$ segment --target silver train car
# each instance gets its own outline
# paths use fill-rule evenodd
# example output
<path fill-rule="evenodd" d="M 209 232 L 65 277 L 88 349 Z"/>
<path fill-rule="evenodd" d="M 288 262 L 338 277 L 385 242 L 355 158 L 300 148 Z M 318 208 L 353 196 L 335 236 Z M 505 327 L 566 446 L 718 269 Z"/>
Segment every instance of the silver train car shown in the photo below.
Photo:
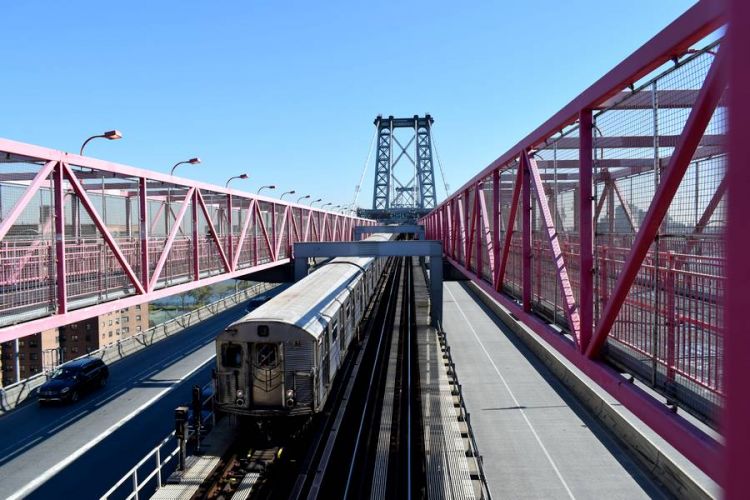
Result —
<path fill-rule="evenodd" d="M 216 339 L 216 358 L 217 408 L 223 412 L 261 417 L 307 415 L 321 411 L 326 402 L 332 384 L 357 333 L 357 329 L 386 263 L 386 258 L 335 258 L 269 301 L 227 327 Z M 393 234 L 373 234 L 367 241 L 383 241 L 393 239 Z"/>

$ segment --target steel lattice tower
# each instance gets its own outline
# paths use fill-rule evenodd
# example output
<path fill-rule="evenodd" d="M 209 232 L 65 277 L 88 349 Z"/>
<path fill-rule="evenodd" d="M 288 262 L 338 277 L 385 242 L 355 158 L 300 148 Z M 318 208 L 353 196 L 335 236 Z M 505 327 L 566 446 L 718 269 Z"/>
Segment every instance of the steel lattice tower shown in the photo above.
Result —
<path fill-rule="evenodd" d="M 373 210 L 380 210 L 412 212 L 416 210 L 430 210 L 436 206 L 436 200 L 432 154 L 431 125 L 435 120 L 428 114 L 423 117 L 415 115 L 411 118 L 377 117 L 374 122 L 377 128 L 377 150 L 373 202 Z M 411 129 L 413 134 L 404 146 L 395 135 L 395 129 Z M 396 167 L 403 157 L 409 160 L 414 169 L 400 168 L 398 172 L 401 178 L 396 175 Z M 401 150 L 394 156 L 394 144 Z M 402 179 L 410 179 L 403 183 Z"/>

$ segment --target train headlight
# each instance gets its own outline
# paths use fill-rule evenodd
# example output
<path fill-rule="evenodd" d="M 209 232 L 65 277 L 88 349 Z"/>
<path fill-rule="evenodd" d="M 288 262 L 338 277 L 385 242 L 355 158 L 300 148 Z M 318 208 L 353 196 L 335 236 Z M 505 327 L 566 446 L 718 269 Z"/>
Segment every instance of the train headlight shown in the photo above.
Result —
<path fill-rule="evenodd" d="M 235 404 L 238 406 L 245 406 L 244 393 L 244 391 L 240 389 L 239 388 L 236 392 L 236 397 Z"/>
<path fill-rule="evenodd" d="M 243 398 L 244 394 L 243 390 L 239 389 L 236 392 L 236 397 L 239 398 Z"/>
<path fill-rule="evenodd" d="M 288 389 L 286 392 L 286 405 L 289 407 L 293 407 L 296 403 L 295 395 L 296 396 L 294 389 Z"/>

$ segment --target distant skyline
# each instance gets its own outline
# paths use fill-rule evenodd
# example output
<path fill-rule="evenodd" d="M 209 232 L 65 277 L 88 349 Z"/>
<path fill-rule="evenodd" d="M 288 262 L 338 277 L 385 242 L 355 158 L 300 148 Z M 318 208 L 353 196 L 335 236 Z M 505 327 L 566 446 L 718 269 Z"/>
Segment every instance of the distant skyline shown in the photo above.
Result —
<path fill-rule="evenodd" d="M 2 59 L 0 137 L 76 152 L 87 136 L 115 128 L 123 132 L 123 140 L 91 142 L 87 155 L 167 173 L 175 162 L 199 155 L 203 164 L 181 166 L 178 175 L 223 186 L 229 177 L 247 172 L 251 179 L 233 181 L 235 189 L 252 192 L 267 184 L 277 184 L 276 198 L 289 189 L 337 204 L 350 204 L 367 155 L 377 114 L 401 116 L 430 113 L 435 119 L 434 134 L 450 188 L 456 189 L 694 4 L 690 1 L 632 1 L 624 9 L 621 3 L 590 0 L 518 2 L 382 2 L 364 5 L 340 1 L 312 3 L 297 0 L 280 4 L 253 2 L 198 3 L 189 1 L 135 2 L 113 5 L 90 2 L 7 2 L 3 7 L 3 28 L 0 32 L 0 55 Z M 371 158 L 358 202 L 368 208 L 372 201 L 373 162 Z M 435 164 L 438 200 L 445 198 L 441 176 Z"/>

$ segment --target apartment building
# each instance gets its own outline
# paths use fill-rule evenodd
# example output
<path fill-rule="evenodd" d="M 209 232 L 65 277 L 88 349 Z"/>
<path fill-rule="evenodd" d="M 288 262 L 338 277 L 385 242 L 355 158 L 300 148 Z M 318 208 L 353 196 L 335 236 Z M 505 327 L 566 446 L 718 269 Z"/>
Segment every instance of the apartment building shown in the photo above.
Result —
<path fill-rule="evenodd" d="M 56 329 L 47 330 L 18 340 L 18 352 L 16 352 L 16 341 L 0 343 L 0 358 L 3 386 L 22 380 L 64 362 L 109 345 L 115 344 L 120 340 L 130 337 L 148 329 L 149 325 L 148 303 L 119 310 L 103 315 L 67 325 Z M 16 373 L 17 368 L 20 378 Z"/>

